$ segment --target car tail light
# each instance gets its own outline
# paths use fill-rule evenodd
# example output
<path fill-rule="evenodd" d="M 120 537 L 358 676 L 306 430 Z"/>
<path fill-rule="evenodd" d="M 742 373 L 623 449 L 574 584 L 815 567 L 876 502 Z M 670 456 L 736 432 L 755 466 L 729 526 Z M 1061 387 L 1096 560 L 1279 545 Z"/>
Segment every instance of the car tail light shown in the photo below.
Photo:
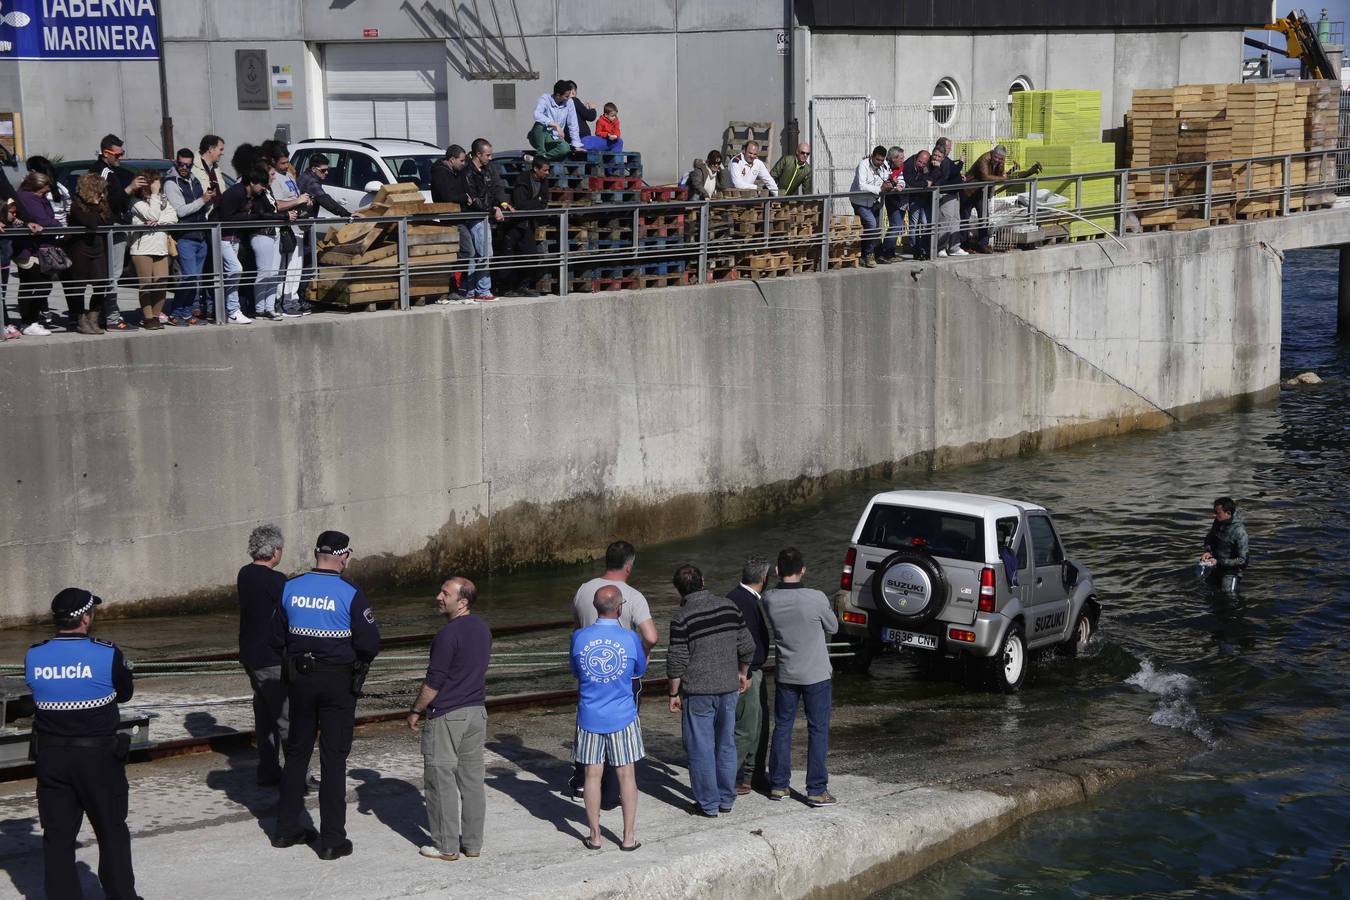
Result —
<path fill-rule="evenodd" d="M 952 640 L 964 642 L 974 642 L 976 637 L 973 631 L 951 628 L 948 633 L 948 637 Z"/>
<path fill-rule="evenodd" d="M 994 612 L 996 590 L 995 569 L 987 567 L 981 570 L 978 608 L 980 612 Z"/>
<path fill-rule="evenodd" d="M 846 611 L 842 613 L 842 622 L 850 624 L 863 625 L 867 625 L 867 613 Z"/>
<path fill-rule="evenodd" d="M 853 577 L 853 569 L 856 559 L 856 548 L 850 547 L 846 553 L 841 576 L 840 585 L 840 590 L 851 590 Z"/>

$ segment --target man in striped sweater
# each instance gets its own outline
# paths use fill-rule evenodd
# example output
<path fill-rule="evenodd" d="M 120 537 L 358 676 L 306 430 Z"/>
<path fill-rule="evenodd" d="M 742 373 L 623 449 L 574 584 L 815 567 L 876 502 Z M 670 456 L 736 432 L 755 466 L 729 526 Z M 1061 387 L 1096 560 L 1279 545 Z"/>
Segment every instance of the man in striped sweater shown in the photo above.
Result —
<path fill-rule="evenodd" d="M 708 818 L 731 812 L 736 795 L 735 782 L 738 761 L 735 746 L 735 715 L 738 696 L 751 684 L 747 673 L 756 648 L 739 607 L 733 601 L 704 589 L 702 573 L 693 565 L 685 565 L 676 570 L 673 581 L 683 603 L 672 613 L 667 667 L 670 712 L 682 714 L 682 732 L 695 802 L 689 812 Z"/>

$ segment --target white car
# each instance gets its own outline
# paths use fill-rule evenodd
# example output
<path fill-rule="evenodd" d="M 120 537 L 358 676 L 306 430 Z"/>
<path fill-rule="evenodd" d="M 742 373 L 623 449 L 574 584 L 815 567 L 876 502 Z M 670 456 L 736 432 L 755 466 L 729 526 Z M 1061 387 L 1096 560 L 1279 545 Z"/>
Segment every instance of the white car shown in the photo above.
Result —
<path fill-rule="evenodd" d="M 325 191 L 352 213 L 370 204 L 382 184 L 413 183 L 419 186 L 425 200 L 430 201 L 430 168 L 436 160 L 444 158 L 444 149 L 422 141 L 374 138 L 355 140 L 351 139 L 309 138 L 291 145 L 291 161 L 296 173 L 304 173 L 312 164 L 315 156 L 322 155 L 328 159 L 330 170 L 324 185 Z"/>
<path fill-rule="evenodd" d="M 880 644 L 907 649 L 927 664 L 943 656 L 969 656 L 984 661 L 997 689 L 1007 692 L 1019 691 L 1026 673 L 1027 651 L 1059 646 L 1072 656 L 1083 652 L 1097 627 L 1100 611 L 1091 574 L 1083 564 L 1068 557 L 1047 509 L 1025 501 L 953 492 L 906 490 L 876 494 L 862 513 L 846 553 L 836 605 L 841 624 L 840 639 L 855 644 L 855 667 L 864 670 Z"/>

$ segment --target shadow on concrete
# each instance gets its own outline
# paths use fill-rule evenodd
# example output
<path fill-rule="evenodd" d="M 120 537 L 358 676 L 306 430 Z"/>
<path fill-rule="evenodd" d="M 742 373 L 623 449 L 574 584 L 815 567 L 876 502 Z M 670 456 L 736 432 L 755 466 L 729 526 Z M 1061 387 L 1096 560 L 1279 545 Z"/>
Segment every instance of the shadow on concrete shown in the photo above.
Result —
<path fill-rule="evenodd" d="M 362 768 L 350 770 L 348 774 L 356 780 L 357 812 L 363 815 L 372 815 L 393 832 L 418 847 L 433 843 L 430 835 L 429 822 L 421 789 L 405 780 L 381 776 L 376 770 Z"/>
<path fill-rule="evenodd" d="M 240 745 L 232 740 L 216 745 L 213 741 L 212 746 L 225 760 L 228 768 L 211 771 L 206 778 L 207 786 L 222 793 L 231 801 L 249 811 L 264 834 L 271 835 L 278 798 L 279 786 L 259 786 L 257 779 L 257 753 L 250 747 Z M 235 734 L 234 730 L 220 725 L 212 714 L 203 712 L 192 712 L 184 718 L 185 729 L 195 737 Z"/>
<path fill-rule="evenodd" d="M 42 848 L 42 835 L 35 816 L 15 819 L 0 820 L 0 871 L 9 880 L 18 896 L 31 900 L 42 900 L 47 897 L 44 887 L 44 866 Z M 86 896 L 101 896 L 102 892 L 97 876 L 87 863 L 77 859 L 76 864 L 81 887 Z"/>
<path fill-rule="evenodd" d="M 526 747 L 519 735 L 500 733 L 484 744 L 486 748 L 515 764 L 521 771 L 499 765 L 488 767 L 486 785 L 506 795 L 537 818 L 550 823 L 560 832 L 580 840 L 589 833 L 583 805 L 563 797 L 572 766 L 548 753 Z M 521 772 L 534 777 L 530 779 L 520 778 Z"/>

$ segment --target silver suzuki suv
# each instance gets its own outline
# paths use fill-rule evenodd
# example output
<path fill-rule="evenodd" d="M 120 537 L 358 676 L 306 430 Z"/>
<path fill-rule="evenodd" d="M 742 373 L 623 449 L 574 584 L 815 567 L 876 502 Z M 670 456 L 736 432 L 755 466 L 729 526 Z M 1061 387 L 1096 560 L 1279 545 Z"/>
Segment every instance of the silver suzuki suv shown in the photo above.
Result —
<path fill-rule="evenodd" d="M 840 637 L 854 644 L 856 667 L 865 670 L 873 655 L 886 644 L 915 653 L 925 662 L 960 655 L 984 659 L 995 686 L 1006 693 L 1020 690 L 1026 674 L 1028 651 L 1059 645 L 1072 656 L 1080 653 L 1096 630 L 1100 609 L 1087 568 L 1068 558 L 1049 514 L 1042 506 L 1015 500 L 956 492 L 894 491 L 874 495 L 861 516 L 845 558 L 836 606 L 841 625 Z"/>

